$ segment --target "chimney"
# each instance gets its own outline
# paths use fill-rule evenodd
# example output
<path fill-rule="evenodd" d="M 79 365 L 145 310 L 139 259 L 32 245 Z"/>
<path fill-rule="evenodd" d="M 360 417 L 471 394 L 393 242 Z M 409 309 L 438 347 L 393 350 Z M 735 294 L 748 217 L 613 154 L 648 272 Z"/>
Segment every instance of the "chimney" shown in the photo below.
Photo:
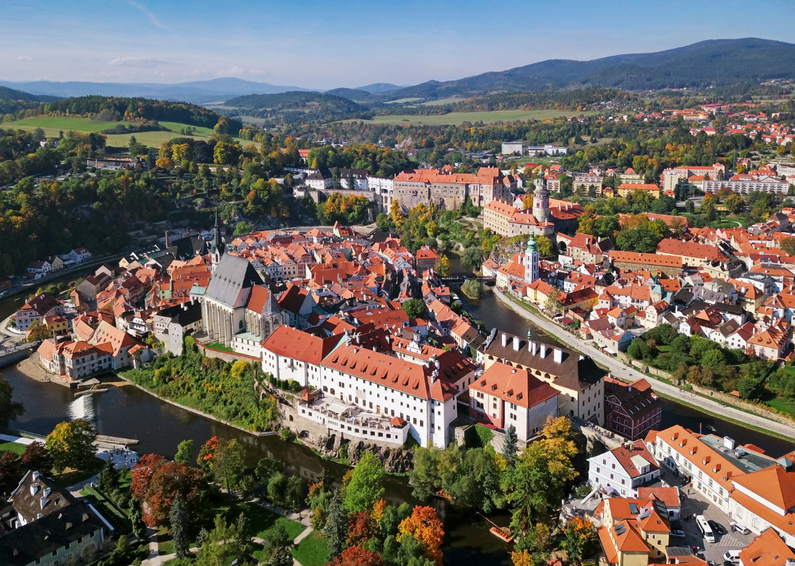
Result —
<path fill-rule="evenodd" d="M 735 446 L 735 441 L 731 438 L 727 436 L 725 436 L 723 440 L 724 447 L 725 447 L 730 450 L 734 450 Z"/>
<path fill-rule="evenodd" d="M 508 337 L 507 334 L 503 333 L 501 336 L 501 343 L 502 347 L 506 347 L 507 345 L 507 341 Z"/>
<path fill-rule="evenodd" d="M 520 347 L 520 342 L 519 338 L 515 336 L 514 338 L 513 336 L 513 348 L 515 351 L 519 351 Z"/>
<path fill-rule="evenodd" d="M 168 248 L 169 246 L 169 234 L 167 229 L 165 232 L 165 247 Z"/>
<path fill-rule="evenodd" d="M 628 392 L 632 392 L 632 386 L 630 383 L 628 386 Z"/>
<path fill-rule="evenodd" d="M 554 361 L 559 364 L 563 362 L 562 361 L 563 353 L 561 349 L 555 347 L 554 352 Z"/>
<path fill-rule="evenodd" d="M 547 345 L 542 343 L 540 346 L 540 352 L 539 354 L 541 358 L 545 358 L 546 357 L 547 349 Z"/>

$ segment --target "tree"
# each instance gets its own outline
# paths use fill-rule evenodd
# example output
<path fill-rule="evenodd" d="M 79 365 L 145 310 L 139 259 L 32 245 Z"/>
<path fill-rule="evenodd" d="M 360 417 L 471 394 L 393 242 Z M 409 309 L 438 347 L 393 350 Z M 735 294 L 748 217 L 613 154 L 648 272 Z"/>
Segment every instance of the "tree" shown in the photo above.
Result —
<path fill-rule="evenodd" d="M 384 566 L 384 561 L 380 554 L 372 552 L 360 546 L 356 545 L 347 548 L 342 552 L 340 556 L 329 562 L 329 566 Z"/>
<path fill-rule="evenodd" d="M 535 237 L 537 247 L 538 251 L 540 257 L 545 258 L 557 258 L 557 248 L 549 238 L 542 235 L 540 235 Z"/>
<path fill-rule="evenodd" d="M 290 566 L 294 563 L 289 548 L 291 544 L 291 540 L 282 522 L 278 522 L 265 535 L 265 539 L 264 550 L 267 554 L 264 563 L 267 566 Z"/>
<path fill-rule="evenodd" d="M 634 339 L 630 344 L 627 350 L 627 354 L 633 358 L 639 360 L 646 359 L 650 354 L 650 349 L 647 344 L 642 338 L 639 337 Z"/>
<path fill-rule="evenodd" d="M 194 442 L 192 439 L 188 439 L 181 442 L 178 446 L 177 452 L 174 458 L 175 462 L 180 462 L 185 464 L 189 464 L 194 450 Z"/>
<path fill-rule="evenodd" d="M 238 566 L 246 566 L 252 563 L 244 554 L 244 549 L 240 549 L 237 526 L 228 524 L 220 513 L 215 519 L 214 528 L 203 537 L 201 546 L 194 566 L 228 566 L 234 560 L 238 560 Z M 288 566 L 292 564 L 292 556 L 288 565 L 283 562 L 277 564 Z M 281 523 L 277 523 L 271 531 L 276 530 Z M 264 564 L 272 564 L 269 560 Z"/>
<path fill-rule="evenodd" d="M 462 284 L 461 289 L 464 294 L 468 297 L 472 299 L 476 299 L 480 298 L 482 289 L 479 280 L 474 278 L 472 279 L 468 279 Z"/>
<path fill-rule="evenodd" d="M 383 482 L 385 475 L 383 464 L 370 452 L 366 452 L 356 465 L 351 474 L 349 483 L 345 486 L 343 506 L 348 513 L 355 513 L 370 510 L 381 497 L 384 491 Z"/>
<path fill-rule="evenodd" d="M 737 214 L 742 211 L 745 205 L 745 202 L 741 196 L 733 193 L 725 199 L 724 203 L 729 210 L 733 214 Z"/>
<path fill-rule="evenodd" d="M 182 495 L 190 517 L 200 516 L 206 510 L 205 501 L 207 494 L 207 483 L 201 470 L 179 462 L 168 462 L 161 456 L 154 454 L 145 454 L 132 469 L 132 480 L 130 488 L 132 495 L 142 503 L 144 509 L 143 520 L 150 527 L 166 525 L 172 503 L 177 494 Z"/>
<path fill-rule="evenodd" d="M 249 223 L 245 221 L 241 221 L 236 224 L 233 235 L 246 235 L 251 233 L 251 227 Z"/>
<path fill-rule="evenodd" d="M 440 259 L 439 263 L 436 269 L 437 274 L 441 277 L 449 277 L 451 270 L 450 262 L 447 256 L 443 254 Z M 792 239 L 795 240 L 795 238 Z"/>
<path fill-rule="evenodd" d="M 329 505 L 328 518 L 325 529 L 325 532 L 328 544 L 328 558 L 333 559 L 341 555 L 342 551 L 347 540 L 347 515 L 343 507 L 341 494 L 338 490 L 334 495 Z"/>
<path fill-rule="evenodd" d="M 187 557 L 189 549 L 189 522 L 186 508 L 183 496 L 178 492 L 174 499 L 169 512 L 169 520 L 175 552 L 178 560 Z"/>
<path fill-rule="evenodd" d="M 81 470 L 89 466 L 95 456 L 96 450 L 94 443 L 96 439 L 96 432 L 94 424 L 84 419 L 77 419 L 70 422 L 59 423 L 46 439 L 46 448 L 52 457 L 54 470 L 59 471 L 69 468 Z"/>
<path fill-rule="evenodd" d="M 564 530 L 564 537 L 561 543 L 561 548 L 567 552 L 567 556 L 570 563 L 579 564 L 585 556 L 590 556 L 595 550 L 596 539 L 593 526 L 591 522 L 579 516 L 574 516 L 567 524 Z"/>
<path fill-rule="evenodd" d="M 234 440 L 219 440 L 216 446 L 213 457 L 210 464 L 210 469 L 215 480 L 225 486 L 228 492 L 237 486 L 240 477 L 245 469 L 244 459 L 245 455 L 245 449 L 238 441 Z"/>
<path fill-rule="evenodd" d="M 552 287 L 548 295 L 547 295 L 544 308 L 550 313 L 554 315 L 559 313 L 562 309 L 562 304 L 560 301 L 561 291 L 555 287 Z"/>
<path fill-rule="evenodd" d="M 574 439 L 570 421 L 564 417 L 548 420 L 542 432 L 544 438 L 530 444 L 517 459 L 514 467 L 509 469 L 503 477 L 503 491 L 506 495 L 506 499 L 512 508 L 512 528 L 519 533 L 526 533 L 536 522 L 548 520 L 564 496 L 570 484 L 578 474 L 573 461 L 578 452 Z"/>
<path fill-rule="evenodd" d="M 780 243 L 780 249 L 785 253 L 790 256 L 795 255 L 795 237 L 783 237 Z"/>
<path fill-rule="evenodd" d="M 27 342 L 35 342 L 45 340 L 51 336 L 50 330 L 46 325 L 39 321 L 34 321 L 30 326 L 27 335 Z"/>
<path fill-rule="evenodd" d="M 114 499 L 113 495 L 119 490 L 121 475 L 114 465 L 112 458 L 108 458 L 102 470 L 99 475 L 97 487 L 100 492 L 111 499 Z"/>
<path fill-rule="evenodd" d="M 24 407 L 21 403 L 13 401 L 13 388 L 8 381 L 0 376 L 0 428 L 6 428 L 12 420 L 16 419 L 24 413 Z"/>
<path fill-rule="evenodd" d="M 270 457 L 265 457 L 260 459 L 255 470 L 255 474 L 261 485 L 266 487 L 272 475 L 282 470 L 282 466 L 280 462 Z"/>
<path fill-rule="evenodd" d="M 424 554 L 438 566 L 442 565 L 442 557 L 441 546 L 444 536 L 443 525 L 434 508 L 427 506 L 415 506 L 411 515 L 402 521 L 399 526 L 398 543 L 402 541 L 407 535 L 413 537 L 424 549 Z"/>
<path fill-rule="evenodd" d="M 130 502 L 130 510 L 129 515 L 132 526 L 133 534 L 139 539 L 143 540 L 146 535 L 146 525 L 143 520 L 143 513 L 141 501 L 136 498 L 132 498 Z"/>
<path fill-rule="evenodd" d="M 11 451 L 5 451 L 0 456 L 0 494 L 8 494 L 17 486 L 23 475 L 20 458 L 17 454 Z"/>
<path fill-rule="evenodd" d="M 287 481 L 285 493 L 285 500 L 294 511 L 300 508 L 303 497 L 304 485 L 303 480 L 298 476 L 293 474 Z"/>
<path fill-rule="evenodd" d="M 266 491 L 269 499 L 275 504 L 279 504 L 283 502 L 285 495 L 287 480 L 284 474 L 280 472 L 277 472 L 271 476 L 268 482 Z"/>
<path fill-rule="evenodd" d="M 755 400 L 760 398 L 764 389 L 761 381 L 751 376 L 745 376 L 738 381 L 737 386 L 737 390 L 739 393 L 741 398 L 747 400 Z"/>
<path fill-rule="evenodd" d="M 507 430 L 503 442 L 503 448 L 502 453 L 508 463 L 513 463 L 516 457 L 518 438 L 514 425 L 510 425 Z"/>
<path fill-rule="evenodd" d="M 421 318 L 427 318 L 428 312 L 426 305 L 422 299 L 410 299 L 402 303 L 402 308 L 410 319 Z"/>
<path fill-rule="evenodd" d="M 35 441 L 27 446 L 22 456 L 22 464 L 25 469 L 39 471 L 45 474 L 49 473 L 53 466 L 53 462 L 52 457 L 46 449 L 43 442 Z"/>
<path fill-rule="evenodd" d="M 476 246 L 470 246 L 465 249 L 461 258 L 464 265 L 465 265 L 474 271 L 480 268 L 483 261 L 483 253 L 481 248 Z"/>

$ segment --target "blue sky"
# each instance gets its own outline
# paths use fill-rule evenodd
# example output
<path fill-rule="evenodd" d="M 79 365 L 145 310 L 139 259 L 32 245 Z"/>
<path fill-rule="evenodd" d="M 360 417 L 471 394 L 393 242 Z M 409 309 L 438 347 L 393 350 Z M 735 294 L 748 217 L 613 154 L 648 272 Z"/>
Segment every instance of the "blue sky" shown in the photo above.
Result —
<path fill-rule="evenodd" d="M 196 0 L 4 0 L 0 9 L 0 80 L 34 80 L 118 82 L 178 82 L 234 76 L 249 80 L 310 88 L 354 87 L 376 82 L 414 84 L 433 79 L 446 80 L 524 65 L 551 58 L 591 59 L 614 54 L 657 51 L 708 39 L 754 37 L 795 42 L 791 23 L 795 14 L 794 0 L 764 0 L 754 3 L 731 0 L 716 1 L 506 0 L 282 0 L 234 0 L 225 2 Z"/>

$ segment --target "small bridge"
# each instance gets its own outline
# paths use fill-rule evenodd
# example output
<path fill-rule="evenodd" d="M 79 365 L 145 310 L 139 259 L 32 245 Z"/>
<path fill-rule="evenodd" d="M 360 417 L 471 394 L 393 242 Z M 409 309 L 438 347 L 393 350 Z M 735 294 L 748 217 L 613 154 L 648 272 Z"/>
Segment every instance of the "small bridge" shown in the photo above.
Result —
<path fill-rule="evenodd" d="M 493 283 L 497 280 L 495 276 L 488 277 L 484 276 L 460 275 L 452 275 L 448 277 L 441 277 L 440 281 L 448 285 L 451 284 L 461 284 L 468 279 L 476 279 L 483 283 Z"/>

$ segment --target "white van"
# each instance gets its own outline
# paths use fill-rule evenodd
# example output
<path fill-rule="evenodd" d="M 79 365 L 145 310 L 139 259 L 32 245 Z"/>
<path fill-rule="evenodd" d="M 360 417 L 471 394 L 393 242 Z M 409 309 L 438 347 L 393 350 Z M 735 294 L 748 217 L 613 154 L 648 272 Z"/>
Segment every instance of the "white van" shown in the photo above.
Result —
<path fill-rule="evenodd" d="M 729 561 L 736 563 L 740 562 L 740 550 L 729 550 L 723 555 L 724 560 Z"/>
<path fill-rule="evenodd" d="M 696 515 L 696 523 L 704 538 L 707 542 L 714 543 L 716 540 L 715 534 L 710 526 L 708 522 L 703 515 Z"/>

